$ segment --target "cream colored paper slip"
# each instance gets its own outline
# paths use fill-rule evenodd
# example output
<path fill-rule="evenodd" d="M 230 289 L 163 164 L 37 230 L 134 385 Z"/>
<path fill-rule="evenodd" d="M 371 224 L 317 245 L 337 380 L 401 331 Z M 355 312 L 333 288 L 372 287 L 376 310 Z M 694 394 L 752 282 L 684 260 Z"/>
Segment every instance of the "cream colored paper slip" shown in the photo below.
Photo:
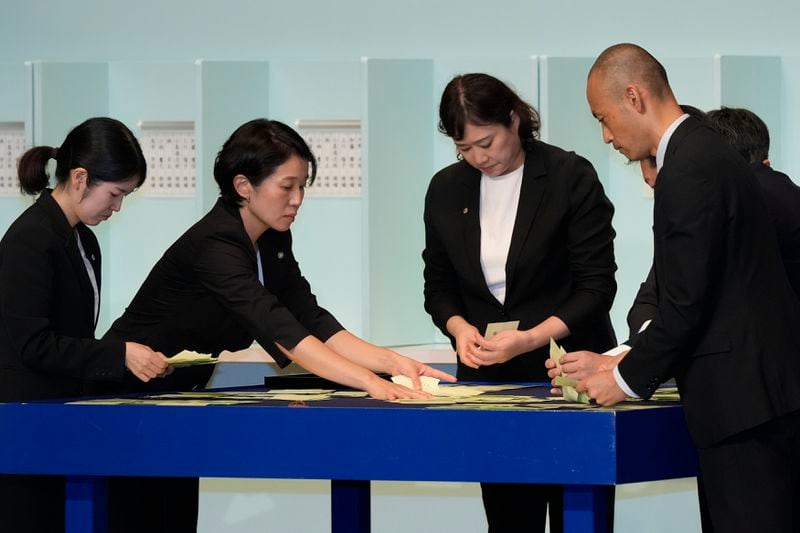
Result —
<path fill-rule="evenodd" d="M 499 333 L 505 331 L 513 331 L 518 329 L 519 323 L 519 319 L 514 321 L 500 322 L 496 322 L 487 324 L 484 336 L 484 338 L 488 340 L 490 339 Z"/>
<path fill-rule="evenodd" d="M 169 364 L 174 367 L 182 367 L 198 365 L 213 364 L 217 363 L 218 359 L 208 354 L 201 354 L 196 352 L 185 350 L 168 359 Z"/>
<path fill-rule="evenodd" d="M 579 393 L 575 390 L 579 382 L 566 376 L 563 374 L 555 378 L 554 384 L 560 387 L 562 391 L 563 399 L 569 402 L 589 404 L 590 402 L 588 395 L 584 392 Z M 551 359 L 555 362 L 557 368 L 561 369 L 560 357 L 566 354 L 566 351 L 551 338 L 550 341 L 550 350 L 549 354 Z"/>
<path fill-rule="evenodd" d="M 455 385 L 439 386 L 439 378 L 434 378 L 427 376 L 420 376 L 420 380 L 422 391 L 426 392 L 436 397 L 462 397 L 475 396 L 486 392 L 479 387 L 473 386 L 461 386 Z M 413 388 L 411 377 L 400 375 L 391 378 L 394 383 L 404 386 L 408 388 Z"/>

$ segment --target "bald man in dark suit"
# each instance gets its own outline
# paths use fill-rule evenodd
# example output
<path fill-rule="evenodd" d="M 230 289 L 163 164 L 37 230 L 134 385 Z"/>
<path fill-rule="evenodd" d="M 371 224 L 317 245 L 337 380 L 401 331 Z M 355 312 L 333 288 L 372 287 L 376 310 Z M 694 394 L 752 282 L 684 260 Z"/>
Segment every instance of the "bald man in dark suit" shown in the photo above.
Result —
<path fill-rule="evenodd" d="M 582 380 L 577 390 L 584 390 L 600 405 L 612 405 L 630 396 L 648 398 L 662 382 L 674 376 L 680 391 L 690 433 L 696 445 L 715 531 L 795 531 L 800 524 L 800 426 L 800 305 L 787 280 L 774 231 L 760 191 L 746 162 L 714 132 L 681 111 L 669 86 L 664 69 L 656 59 L 637 45 L 625 44 L 610 47 L 599 56 L 588 76 L 587 95 L 592 112 L 602 125 L 604 140 L 633 162 L 655 157 L 659 169 L 655 184 L 653 282 L 655 287 L 653 320 L 628 350 Z"/>

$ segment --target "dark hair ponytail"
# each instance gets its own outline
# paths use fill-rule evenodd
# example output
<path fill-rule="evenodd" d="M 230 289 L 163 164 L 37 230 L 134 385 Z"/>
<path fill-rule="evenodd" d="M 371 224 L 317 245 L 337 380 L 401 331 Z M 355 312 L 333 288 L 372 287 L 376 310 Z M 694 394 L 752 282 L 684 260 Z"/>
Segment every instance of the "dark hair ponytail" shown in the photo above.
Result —
<path fill-rule="evenodd" d="M 28 150 L 22 156 L 18 165 L 18 174 L 21 190 L 28 194 L 37 194 L 47 187 L 49 180 L 49 176 L 46 171 L 48 160 L 57 158 L 57 149 L 49 146 L 39 146 Z"/>
<path fill-rule="evenodd" d="M 471 73 L 454 77 L 444 89 L 439 108 L 440 119 L 438 128 L 440 132 L 458 141 L 463 138 L 466 123 L 478 125 L 500 124 L 510 128 L 512 118 L 511 111 L 515 113 L 519 119 L 518 133 L 523 149 L 527 151 L 532 148 L 540 128 L 540 120 L 538 112 L 529 104 L 523 100 L 507 85 L 495 77 L 482 73 Z"/>
<path fill-rule="evenodd" d="M 59 148 L 44 146 L 35 147 L 25 152 L 21 158 L 18 167 L 18 176 L 22 190 L 28 194 L 36 194 L 48 187 L 49 181 L 47 166 L 49 159 L 56 159 L 55 177 L 58 183 L 66 183 L 73 168 L 82 168 L 86 170 L 90 184 L 99 181 L 114 182 L 137 178 L 137 187 L 142 185 L 146 177 L 146 162 L 138 141 L 130 130 L 120 121 L 104 117 L 95 117 L 87 120 L 71 130 Z"/>

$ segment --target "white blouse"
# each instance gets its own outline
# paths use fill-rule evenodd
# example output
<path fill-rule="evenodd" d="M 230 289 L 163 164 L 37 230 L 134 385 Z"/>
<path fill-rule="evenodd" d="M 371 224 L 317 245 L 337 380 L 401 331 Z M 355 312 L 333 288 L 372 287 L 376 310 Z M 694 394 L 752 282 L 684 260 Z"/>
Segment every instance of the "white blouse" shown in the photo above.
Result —
<path fill-rule="evenodd" d="M 494 177 L 482 174 L 480 185 L 480 217 L 481 237 L 480 258 L 482 270 L 489 290 L 502 305 L 505 301 L 506 287 L 506 263 L 518 207 L 524 165 L 505 175 Z"/>

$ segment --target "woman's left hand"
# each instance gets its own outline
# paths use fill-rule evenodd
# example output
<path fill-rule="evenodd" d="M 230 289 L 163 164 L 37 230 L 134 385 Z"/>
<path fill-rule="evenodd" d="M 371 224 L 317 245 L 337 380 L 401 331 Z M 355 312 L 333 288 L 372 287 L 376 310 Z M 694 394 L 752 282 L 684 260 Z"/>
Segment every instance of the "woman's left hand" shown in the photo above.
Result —
<path fill-rule="evenodd" d="M 479 349 L 475 351 L 475 358 L 479 360 L 482 366 L 492 365 L 506 362 L 520 354 L 528 352 L 535 348 L 532 341 L 530 332 L 517 330 L 507 330 L 499 333 L 489 340 L 483 340 L 478 343 Z"/>
<path fill-rule="evenodd" d="M 390 351 L 391 355 L 389 368 L 387 370 L 392 376 L 401 375 L 407 376 L 411 379 L 414 390 L 420 390 L 421 386 L 419 376 L 427 376 L 440 379 L 440 380 L 450 382 L 455 382 L 456 378 L 449 374 L 431 367 L 414 359 Z"/>

